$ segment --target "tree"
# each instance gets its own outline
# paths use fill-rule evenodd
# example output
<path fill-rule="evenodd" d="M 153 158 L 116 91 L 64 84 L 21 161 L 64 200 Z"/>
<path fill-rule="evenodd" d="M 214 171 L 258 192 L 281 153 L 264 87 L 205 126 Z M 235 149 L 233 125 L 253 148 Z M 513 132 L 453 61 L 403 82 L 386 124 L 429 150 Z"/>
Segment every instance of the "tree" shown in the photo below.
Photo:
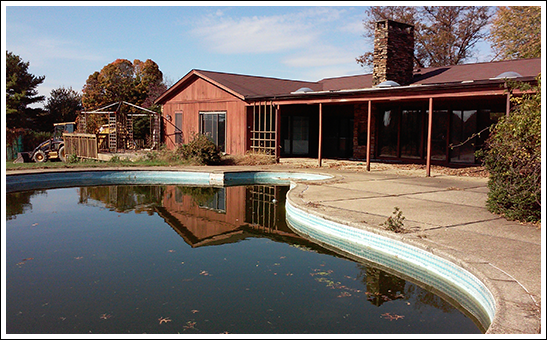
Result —
<path fill-rule="evenodd" d="M 76 121 L 75 120 L 78 114 L 82 109 L 82 95 L 71 88 L 66 88 L 60 87 L 60 88 L 52 90 L 45 106 L 45 108 L 48 112 L 48 117 L 51 123 Z"/>
<path fill-rule="evenodd" d="M 415 64 L 421 67 L 430 67 L 454 65 L 461 64 L 473 55 L 473 49 L 477 42 L 486 36 L 485 28 L 490 18 L 489 7 L 473 6 L 425 6 L 421 7 L 403 6 L 372 6 L 367 11 L 368 19 L 364 21 L 365 37 L 369 38 L 374 36 L 374 26 L 377 21 L 388 19 L 413 25 L 415 37 Z M 355 59 L 362 66 L 371 66 L 373 61 L 373 52 L 368 52 Z"/>
<path fill-rule="evenodd" d="M 118 59 L 107 65 L 99 72 L 95 72 L 89 76 L 83 89 L 82 104 L 86 110 L 97 109 L 116 102 L 125 101 L 149 109 L 158 111 L 159 108 L 153 106 L 153 102 L 160 94 L 164 92 L 167 88 L 163 81 L 163 75 L 157 64 L 153 61 L 149 59 L 144 62 L 136 59 L 132 62 L 125 59 Z M 145 118 L 137 118 L 134 123 L 135 128 L 134 133 L 135 137 L 140 138 L 144 138 L 149 127 L 149 120 Z M 105 123 L 105 117 L 100 115 L 89 115 L 87 123 L 89 130 L 93 131 L 101 125 Z M 129 108 L 130 112 L 137 109 Z"/>
<path fill-rule="evenodd" d="M 45 76 L 37 76 L 33 75 L 28 72 L 29 62 L 24 62 L 21 57 L 10 52 L 6 52 L 6 124 L 8 128 L 21 128 L 42 129 L 49 130 L 49 128 L 40 124 L 39 117 L 43 112 L 43 109 L 29 107 L 30 105 L 40 103 L 44 101 L 45 97 L 38 95 L 37 87 L 45 81 Z"/>
<path fill-rule="evenodd" d="M 490 35 L 488 39 L 491 43 L 491 47 L 495 54 L 494 60 L 502 60 L 524 58 L 536 58 L 541 57 L 541 7 L 526 6 L 499 7 L 493 18 Z"/>
<path fill-rule="evenodd" d="M 86 110 L 95 109 L 119 101 L 126 101 L 139 106 L 152 102 L 161 93 L 157 93 L 157 88 L 165 89 L 163 82 L 163 75 L 158 66 L 155 62 L 149 59 L 145 62 L 135 59 L 132 64 L 129 60 L 123 59 L 118 59 L 107 65 L 99 72 L 95 72 L 89 76 L 84 87 L 83 92 L 82 101 Z"/>
<path fill-rule="evenodd" d="M 512 96 L 511 101 L 516 104 L 508 116 L 502 117 L 498 123 L 492 127 L 490 136 L 487 141 L 485 150 L 478 154 L 483 158 L 483 162 L 490 175 L 488 184 L 489 190 L 487 202 L 487 206 L 490 211 L 504 215 L 508 218 L 526 222 L 539 222 L 541 218 L 541 79 L 538 75 L 536 87 L 526 83 L 509 84 L 510 93 L 523 92 L 522 96 Z"/>

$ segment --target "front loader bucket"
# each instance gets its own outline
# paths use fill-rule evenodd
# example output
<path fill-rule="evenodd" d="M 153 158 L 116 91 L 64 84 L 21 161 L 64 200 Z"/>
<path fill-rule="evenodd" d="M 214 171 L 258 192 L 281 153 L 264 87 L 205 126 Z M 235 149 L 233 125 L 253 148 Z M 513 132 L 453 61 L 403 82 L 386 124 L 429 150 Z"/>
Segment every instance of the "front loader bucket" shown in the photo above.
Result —
<path fill-rule="evenodd" d="M 29 152 L 20 152 L 19 151 L 18 156 L 14 161 L 13 163 L 27 163 L 32 162 L 31 155 L 31 153 Z"/>

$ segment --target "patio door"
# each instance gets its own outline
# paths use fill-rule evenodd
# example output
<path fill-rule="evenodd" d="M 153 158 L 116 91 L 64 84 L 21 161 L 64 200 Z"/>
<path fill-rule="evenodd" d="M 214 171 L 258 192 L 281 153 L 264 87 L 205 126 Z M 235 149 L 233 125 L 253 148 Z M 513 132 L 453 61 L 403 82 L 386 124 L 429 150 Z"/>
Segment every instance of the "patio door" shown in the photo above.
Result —
<path fill-rule="evenodd" d="M 307 156 L 310 152 L 309 140 L 310 120 L 309 116 L 282 116 L 282 123 L 281 121 L 282 129 L 282 154 L 286 156 Z"/>
<path fill-rule="evenodd" d="M 226 112 L 200 112 L 200 133 L 207 136 L 219 147 L 220 151 L 225 152 L 226 118 Z"/>

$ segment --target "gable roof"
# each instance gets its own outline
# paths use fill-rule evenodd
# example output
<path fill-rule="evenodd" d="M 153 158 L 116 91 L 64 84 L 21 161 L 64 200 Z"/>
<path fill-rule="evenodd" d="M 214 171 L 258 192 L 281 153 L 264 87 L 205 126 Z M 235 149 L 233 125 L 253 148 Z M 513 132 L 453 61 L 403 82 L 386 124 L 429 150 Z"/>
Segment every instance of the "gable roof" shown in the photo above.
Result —
<path fill-rule="evenodd" d="M 201 78 L 221 88 L 243 100 L 250 99 L 256 99 L 280 96 L 286 96 L 302 88 L 308 88 L 314 91 L 345 91 L 372 88 L 372 74 L 326 78 L 317 82 L 300 81 L 266 77 L 200 70 L 192 70 L 185 76 L 154 101 L 158 103 L 164 103 L 197 77 Z M 412 82 L 405 85 L 439 85 L 480 82 L 492 80 L 503 73 L 511 71 L 520 74 L 526 80 L 535 78 L 541 71 L 541 57 L 532 59 L 522 59 L 492 62 L 426 68 L 415 70 Z"/>

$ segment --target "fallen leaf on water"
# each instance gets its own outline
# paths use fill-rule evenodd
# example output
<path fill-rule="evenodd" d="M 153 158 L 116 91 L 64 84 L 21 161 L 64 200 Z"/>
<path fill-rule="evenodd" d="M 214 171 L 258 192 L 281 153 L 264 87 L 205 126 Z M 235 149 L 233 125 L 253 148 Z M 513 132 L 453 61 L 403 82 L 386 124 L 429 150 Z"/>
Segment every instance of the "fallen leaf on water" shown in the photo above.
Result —
<path fill-rule="evenodd" d="M 104 320 L 108 319 L 112 317 L 112 315 L 104 313 L 104 315 L 103 313 L 100 317 L 100 319 L 104 319 Z"/>
<path fill-rule="evenodd" d="M 341 297 L 347 297 L 351 296 L 351 294 L 347 292 L 341 292 L 339 296 L 338 294 L 339 299 Z"/>
<path fill-rule="evenodd" d="M 39 224 L 37 223 L 33 223 L 32 226 L 37 226 Z"/>
<path fill-rule="evenodd" d="M 207 276 L 211 275 L 206 271 L 204 270 L 200 272 L 200 275 Z"/>
<path fill-rule="evenodd" d="M 195 328 L 196 322 L 190 321 L 188 321 L 184 327 L 183 325 L 184 330 L 189 329 L 197 329 Z"/>
<path fill-rule="evenodd" d="M 193 310 L 190 312 L 194 313 L 194 314 L 199 312 L 199 310 Z"/>
<path fill-rule="evenodd" d="M 382 316 L 381 317 L 388 319 L 390 321 L 396 320 L 404 318 L 404 316 L 395 314 L 385 313 L 380 315 Z"/>
<path fill-rule="evenodd" d="M 159 323 L 160 324 L 169 322 L 173 321 L 168 317 L 165 318 L 161 317 L 158 319 Z"/>

